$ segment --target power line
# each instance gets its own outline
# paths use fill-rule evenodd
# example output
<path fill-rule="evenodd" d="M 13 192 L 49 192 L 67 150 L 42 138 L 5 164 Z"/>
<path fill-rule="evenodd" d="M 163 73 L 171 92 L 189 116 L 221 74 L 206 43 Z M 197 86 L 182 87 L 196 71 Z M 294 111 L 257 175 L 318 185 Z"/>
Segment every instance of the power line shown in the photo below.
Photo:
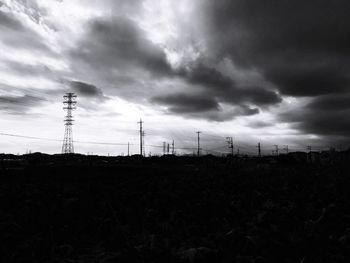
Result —
<path fill-rule="evenodd" d="M 57 141 L 61 142 L 61 140 L 56 139 L 44 138 L 29 136 L 20 135 L 16 134 L 2 133 L 0 133 L 1 136 L 5 136 L 16 137 L 20 138 L 33 139 L 40 140 L 53 141 Z"/>
<path fill-rule="evenodd" d="M 105 145 L 125 146 L 130 145 L 138 145 L 136 144 L 120 143 L 115 143 L 103 142 L 99 142 L 83 141 L 73 141 L 76 143 L 83 143 L 90 144 Z"/>
<path fill-rule="evenodd" d="M 16 134 L 4 133 L 0 133 L 1 136 L 6 136 L 20 138 L 31 139 L 48 141 L 52 141 L 61 142 L 61 140 L 56 139 L 39 137 L 29 136 L 20 135 Z M 73 141 L 76 143 L 90 144 L 107 145 L 116 145 L 125 146 L 129 143 L 120 143 L 102 142 L 82 141 Z M 135 144 L 129 144 L 130 145 L 137 145 Z"/>
<path fill-rule="evenodd" d="M 208 152 L 216 153 L 219 154 L 223 154 L 223 152 L 212 150 L 203 148 L 202 150 Z"/>
<path fill-rule="evenodd" d="M 203 132 L 202 135 L 204 135 L 206 138 L 206 136 L 210 137 L 215 138 L 218 140 L 220 140 L 220 141 L 225 139 L 225 137 L 224 136 L 214 135 L 206 133 Z"/>
<path fill-rule="evenodd" d="M 212 148 L 201 148 L 200 134 L 203 132 L 197 131 L 197 147 L 193 146 L 189 146 L 193 143 L 189 142 L 188 141 L 185 145 L 181 145 L 181 140 L 176 149 L 181 150 L 185 152 L 192 151 L 197 151 L 197 155 L 202 150 L 204 151 L 223 154 L 229 152 L 225 149 L 228 145 Z M 28 136 L 19 134 L 0 132 L 0 136 L 5 136 L 19 138 L 56 142 L 61 142 L 61 140 L 57 139 L 41 137 L 33 136 Z M 140 145 L 136 143 L 126 143 L 112 142 L 90 141 L 81 141 L 77 140 L 79 141 L 74 141 L 74 143 L 83 144 L 103 145 L 120 146 L 128 146 L 126 147 Z M 234 146 L 237 150 L 237 154 L 244 153 L 251 155 L 256 155 L 255 150 L 251 152 L 251 146 L 247 144 L 242 143 L 238 144 L 234 144 Z M 145 147 L 152 147 L 160 149 L 164 147 L 163 145 L 149 144 L 145 144 L 143 138 L 145 134 L 142 128 L 142 138 L 141 142 L 142 146 L 142 154 L 145 155 Z M 275 150 L 272 152 L 276 155 L 279 149 L 278 145 L 274 145 Z M 171 151 L 170 144 L 166 147 L 169 154 Z M 284 146 L 283 150 L 287 152 L 287 145 L 282 145 Z M 307 147 L 307 151 L 311 151 L 311 146 Z M 293 150 L 299 149 L 294 146 Z M 312 149 L 313 149 L 318 146 L 313 146 Z M 244 150 L 241 153 L 240 150 Z M 319 146 L 320 150 L 322 148 Z"/>

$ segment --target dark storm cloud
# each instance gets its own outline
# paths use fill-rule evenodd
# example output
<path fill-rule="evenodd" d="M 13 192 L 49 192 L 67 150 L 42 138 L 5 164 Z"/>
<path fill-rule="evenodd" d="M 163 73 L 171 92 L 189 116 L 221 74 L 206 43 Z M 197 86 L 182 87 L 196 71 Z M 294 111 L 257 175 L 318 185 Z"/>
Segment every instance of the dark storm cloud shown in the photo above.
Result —
<path fill-rule="evenodd" d="M 239 103 L 251 103 L 257 106 L 261 106 L 261 107 L 265 106 L 274 105 L 280 103 L 282 99 L 279 94 L 274 91 L 265 89 L 258 87 L 251 87 L 247 88 L 240 88 L 229 90 L 225 92 L 219 93 L 223 101 L 234 104 Z"/>
<path fill-rule="evenodd" d="M 215 111 L 210 111 L 204 114 L 203 113 L 189 114 L 187 115 L 193 118 L 204 119 L 211 120 L 209 121 L 222 122 L 232 120 L 239 116 L 251 116 L 259 113 L 259 109 L 258 108 L 254 108 L 246 105 L 236 105 L 236 106 L 229 108 L 231 109 Z"/>
<path fill-rule="evenodd" d="M 200 63 L 198 63 L 186 70 L 179 71 L 180 75 L 184 76 L 187 81 L 192 84 L 198 84 L 206 88 L 207 95 L 214 96 L 222 102 L 230 103 L 234 104 L 241 103 L 247 103 L 247 102 L 255 104 L 257 106 L 269 105 L 273 105 L 278 103 L 282 101 L 281 97 L 275 91 L 266 89 L 261 87 L 247 87 L 241 88 L 237 85 L 233 79 L 229 77 L 222 74 L 221 72 L 214 68 Z"/>
<path fill-rule="evenodd" d="M 80 44 L 78 49 L 72 52 L 73 58 L 82 60 L 84 62 L 94 66 L 98 70 L 106 71 L 111 73 L 115 70 L 133 70 L 139 67 L 155 75 L 160 76 L 171 72 L 171 67 L 167 62 L 166 57 L 162 49 L 158 47 L 146 38 L 145 33 L 130 19 L 121 17 L 117 17 L 111 20 L 95 20 L 90 22 L 87 34 Z M 100 70 L 97 66 L 101 66 Z"/>
<path fill-rule="evenodd" d="M 221 109 L 218 103 L 215 99 L 204 97 L 196 94 L 190 95 L 192 94 L 175 94 L 171 95 L 152 97 L 151 102 L 167 106 L 169 111 L 173 113 L 193 113 L 197 112 L 216 111 Z"/>
<path fill-rule="evenodd" d="M 214 121 L 224 121 L 233 119 L 238 116 L 246 116 L 253 115 L 259 113 L 259 110 L 246 105 L 237 105 L 233 108 L 227 110 L 223 110 L 223 109 L 215 98 L 211 97 L 201 94 L 197 94 L 177 93 L 179 94 L 174 94 L 162 96 L 158 96 L 151 98 L 151 102 L 157 104 L 161 105 L 166 106 L 167 113 L 174 114 L 180 114 L 184 116 L 195 118 L 206 119 Z"/>
<path fill-rule="evenodd" d="M 281 114 L 280 119 L 283 121 L 294 123 L 295 127 L 309 133 L 325 135 L 336 135 L 349 136 L 350 128 L 350 93 L 345 94 L 333 95 L 325 95 L 314 98 L 305 108 L 286 113 Z"/>
<path fill-rule="evenodd" d="M 27 95 L 15 96 L 0 96 L 0 110 L 5 112 L 9 114 L 23 114 L 27 113 L 30 109 L 42 104 L 46 101 L 46 99 L 26 94 Z"/>
<path fill-rule="evenodd" d="M 71 89 L 72 90 L 68 92 L 75 92 L 78 97 L 78 102 L 79 108 L 83 108 L 84 110 L 92 112 L 96 112 L 103 103 L 110 99 L 110 97 L 106 96 L 101 89 L 92 84 L 81 81 L 64 80 L 63 83 Z M 66 89 L 65 91 L 61 91 L 61 94 L 68 91 Z"/>
<path fill-rule="evenodd" d="M 220 0 L 218 1 L 206 1 L 204 5 L 208 20 L 208 44 L 212 53 L 222 57 L 229 57 L 242 68 L 256 68 L 265 79 L 274 85 L 282 95 L 290 95 L 296 97 L 309 97 L 312 101 L 304 108 L 300 108 L 279 115 L 280 121 L 292 123 L 294 127 L 303 132 L 324 135 L 330 135 L 349 136 L 349 111 L 350 71 L 350 2 L 345 0 L 330 1 L 326 0 L 308 1 L 289 0 L 281 1 L 268 0 L 264 1 L 256 0 L 234 0 L 230 1 Z"/>
<path fill-rule="evenodd" d="M 298 63 L 303 65 L 299 65 L 295 63 L 291 65 L 281 65 L 267 70 L 265 76 L 279 86 L 281 91 L 282 92 L 287 95 L 298 96 L 314 96 L 319 95 L 345 92 L 349 90 L 350 78 L 348 74 L 350 68 L 347 69 L 341 64 L 346 62 L 340 60 L 338 65 L 332 65 L 332 61 L 326 62 L 320 62 L 310 63 L 301 61 Z M 300 60 L 304 59 L 300 57 Z M 320 55 L 320 60 L 322 60 Z"/>
<path fill-rule="evenodd" d="M 230 77 L 224 75 L 214 68 L 209 67 L 201 63 L 199 63 L 186 70 L 179 71 L 179 74 L 184 76 L 188 81 L 190 83 L 194 84 L 198 84 L 221 90 L 226 90 L 237 87 L 235 83 Z"/>
<path fill-rule="evenodd" d="M 315 110 L 306 109 L 296 111 L 280 114 L 280 120 L 282 121 L 291 123 L 294 128 L 301 130 L 306 133 L 322 135 L 323 136 L 333 135 L 344 136 L 349 136 L 350 128 L 350 109 L 339 111 Z"/>
<path fill-rule="evenodd" d="M 225 55 L 229 56 L 242 65 L 248 67 L 257 67 L 262 71 L 266 78 L 277 85 L 281 93 L 296 96 L 310 96 L 346 90 L 350 83 L 349 73 L 350 31 L 350 19 L 348 15 L 350 8 L 350 2 L 345 0 L 329 1 L 325 0 L 311 1 L 279 1 L 269 0 L 265 1 L 253 0 L 242 1 L 238 0 L 231 1 L 217 1 L 208 3 L 208 7 L 212 36 L 211 45 Z"/>
<path fill-rule="evenodd" d="M 306 131 L 313 133 L 327 135 L 331 134 L 336 135 L 340 135 L 349 136 L 350 130 L 350 120 L 349 122 L 350 115 L 350 111 L 348 110 L 343 112 L 325 112 L 321 115 L 316 114 L 312 113 L 308 116 L 307 121 L 302 123 L 301 128 Z"/>
<path fill-rule="evenodd" d="M 337 111 L 346 110 L 350 109 L 350 93 L 345 94 L 335 95 L 322 96 L 315 98 L 312 102 L 307 105 L 307 108 L 312 110 L 331 111 Z"/>
<path fill-rule="evenodd" d="M 86 83 L 79 81 L 69 81 L 69 84 L 73 91 L 78 93 L 81 96 L 96 98 L 104 99 L 105 97 L 102 91 L 102 90 L 91 84 Z"/>
<path fill-rule="evenodd" d="M 184 107 L 193 90 L 193 86 L 199 86 L 206 97 L 212 97 L 210 106 L 216 107 L 216 103 L 223 102 L 236 105 L 252 104 L 258 107 L 274 105 L 282 101 L 280 97 L 275 91 L 259 87 L 243 88 L 238 87 L 233 79 L 223 74 L 213 66 L 207 65 L 199 60 L 189 65 L 174 69 L 168 63 L 164 50 L 151 42 L 133 20 L 123 17 L 118 17 L 109 20 L 99 19 L 90 22 L 88 31 L 79 44 L 79 48 L 71 52 L 72 59 L 79 64 L 78 68 L 83 68 L 93 75 L 97 74 L 98 78 L 115 84 L 114 92 L 120 95 L 139 99 L 148 96 L 157 97 L 152 102 L 163 105 L 167 103 L 174 113 L 190 113 L 196 111 L 202 111 L 203 104 L 197 103 Z M 145 90 L 144 83 L 151 80 L 143 79 L 142 72 L 148 72 L 152 81 L 164 79 L 182 79 L 187 86 L 189 95 L 177 97 L 175 102 L 173 97 L 162 94 L 163 91 L 153 90 L 151 94 Z M 131 92 L 127 84 L 122 80 L 126 80 L 135 86 L 135 80 L 141 84 Z M 161 101 L 157 94 L 158 92 L 167 98 Z M 115 72 L 121 72 L 120 77 L 116 77 Z M 133 78 L 128 78 L 129 74 L 134 74 Z M 179 102 L 182 98 L 185 102 Z"/>

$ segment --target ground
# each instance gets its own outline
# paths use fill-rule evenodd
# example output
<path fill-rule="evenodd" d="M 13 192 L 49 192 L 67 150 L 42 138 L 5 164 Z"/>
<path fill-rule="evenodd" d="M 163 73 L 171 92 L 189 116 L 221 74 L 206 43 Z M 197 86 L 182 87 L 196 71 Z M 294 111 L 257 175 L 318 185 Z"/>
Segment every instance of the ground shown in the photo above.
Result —
<path fill-rule="evenodd" d="M 26 157 L 2 161 L 0 181 L 0 262 L 109 262 L 260 262 L 348 262 L 350 247 L 350 179 L 347 173 L 347 162 L 328 164 L 269 163 L 259 160 L 246 160 L 208 157 L 158 158 L 118 158 L 41 156 Z"/>

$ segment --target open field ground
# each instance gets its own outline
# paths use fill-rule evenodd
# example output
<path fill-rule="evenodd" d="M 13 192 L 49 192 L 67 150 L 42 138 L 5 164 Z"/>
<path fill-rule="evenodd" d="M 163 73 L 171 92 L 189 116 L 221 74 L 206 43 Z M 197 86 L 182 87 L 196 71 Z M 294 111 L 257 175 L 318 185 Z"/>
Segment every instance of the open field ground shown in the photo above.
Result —
<path fill-rule="evenodd" d="M 348 262 L 350 250 L 350 180 L 347 163 L 342 162 L 330 165 L 262 163 L 256 161 L 240 162 L 222 158 L 132 158 L 116 159 L 112 162 L 95 159 L 87 159 L 83 162 L 68 161 L 61 158 L 51 160 L 46 156 L 45 162 L 38 160 L 28 160 L 22 165 L 3 160 L 0 181 L 0 244 L 1 262 L 175 262 L 334 262 Z"/>

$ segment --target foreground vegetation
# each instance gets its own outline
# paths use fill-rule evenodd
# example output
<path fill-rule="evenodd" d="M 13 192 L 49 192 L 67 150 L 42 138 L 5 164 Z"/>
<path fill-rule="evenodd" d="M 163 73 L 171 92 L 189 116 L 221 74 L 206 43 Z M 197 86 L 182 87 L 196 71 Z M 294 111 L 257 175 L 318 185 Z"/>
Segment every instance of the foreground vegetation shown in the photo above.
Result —
<path fill-rule="evenodd" d="M 126 158 L 110 161 L 98 158 L 79 161 L 79 157 L 67 159 L 47 156 L 23 161 L 2 163 L 0 181 L 0 262 L 179 262 L 304 262 L 349 262 L 350 244 L 350 181 L 347 162 L 323 165 L 305 164 L 265 163 L 255 160 L 244 162 L 227 158 L 151 158 L 146 160 L 141 158 Z"/>

